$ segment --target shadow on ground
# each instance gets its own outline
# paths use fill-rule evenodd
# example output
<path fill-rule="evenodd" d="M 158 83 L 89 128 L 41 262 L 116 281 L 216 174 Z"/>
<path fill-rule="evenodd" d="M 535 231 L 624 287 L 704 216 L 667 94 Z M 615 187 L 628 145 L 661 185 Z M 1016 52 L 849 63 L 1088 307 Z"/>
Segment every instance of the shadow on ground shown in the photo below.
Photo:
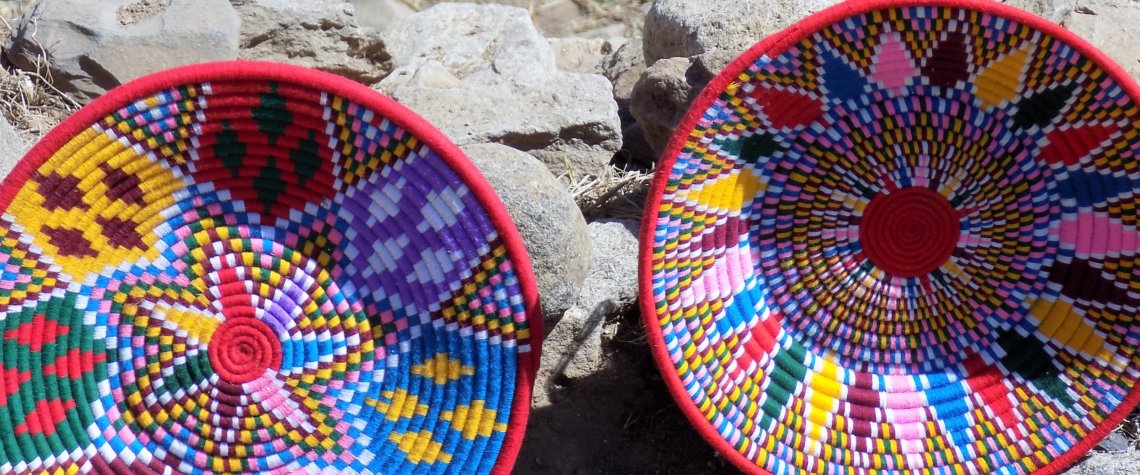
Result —
<path fill-rule="evenodd" d="M 606 344 L 607 367 L 584 378 L 555 380 L 550 386 L 552 404 L 532 410 L 525 440 L 516 464 L 515 474 L 730 474 L 737 472 L 705 442 L 689 424 L 670 396 L 653 362 L 636 312 L 631 312 L 615 322 L 616 334 Z"/>

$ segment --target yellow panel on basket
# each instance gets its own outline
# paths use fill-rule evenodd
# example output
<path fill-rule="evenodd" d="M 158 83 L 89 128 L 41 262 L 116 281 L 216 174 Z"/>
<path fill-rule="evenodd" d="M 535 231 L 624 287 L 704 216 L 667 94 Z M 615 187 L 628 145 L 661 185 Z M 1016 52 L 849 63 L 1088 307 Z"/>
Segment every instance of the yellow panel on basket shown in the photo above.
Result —
<path fill-rule="evenodd" d="M 160 251 L 154 246 L 159 237 L 151 231 L 162 211 L 174 204 L 173 193 L 184 187 L 183 183 L 169 172 L 107 134 L 90 129 L 75 138 L 49 158 L 25 184 L 7 210 L 53 261 L 71 276 L 81 276 L 126 262 L 137 262 L 142 258 L 155 258 Z M 108 187 L 104 182 L 112 172 L 142 180 L 127 194 L 112 198 L 107 196 Z M 50 184 L 55 192 L 45 196 Z"/>
<path fill-rule="evenodd" d="M 1105 342 L 1103 336 L 1096 332 L 1092 322 L 1088 321 L 1082 312 L 1077 311 L 1067 302 L 1041 298 L 1030 307 L 1030 313 L 1039 323 L 1037 330 L 1044 336 L 1067 348 L 1075 353 L 1081 353 L 1092 356 L 1100 356 L 1104 349 Z M 1112 355 L 1106 355 L 1110 360 Z"/>
<path fill-rule="evenodd" d="M 698 190 L 693 192 L 692 199 L 713 209 L 724 210 L 740 210 L 744 204 L 749 203 L 754 199 L 758 192 L 763 190 L 763 185 L 757 176 L 748 169 L 744 169 L 725 174 L 710 182 L 706 183 Z"/>
<path fill-rule="evenodd" d="M 1003 57 L 996 60 L 986 69 L 979 73 L 975 81 L 977 98 L 990 107 L 994 107 L 1017 96 L 1017 91 L 1021 84 L 1020 77 L 1027 64 L 1028 54 L 1023 50 L 1019 49 L 1011 52 Z"/>
<path fill-rule="evenodd" d="M 216 317 L 202 314 L 198 312 L 168 307 L 164 308 L 160 307 L 155 310 L 156 314 L 162 316 L 164 320 L 173 323 L 181 330 L 185 332 L 189 336 L 196 339 L 202 343 L 208 343 L 217 327 L 221 322 Z"/>

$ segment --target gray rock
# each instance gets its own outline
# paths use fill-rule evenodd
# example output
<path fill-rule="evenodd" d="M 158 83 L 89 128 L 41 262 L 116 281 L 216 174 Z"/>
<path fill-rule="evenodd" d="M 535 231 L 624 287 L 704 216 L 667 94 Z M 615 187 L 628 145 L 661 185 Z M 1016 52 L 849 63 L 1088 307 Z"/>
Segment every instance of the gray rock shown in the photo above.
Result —
<path fill-rule="evenodd" d="M 417 11 L 423 11 L 435 5 L 446 3 L 497 4 L 526 9 L 534 19 L 535 25 L 548 37 L 565 37 L 570 36 L 587 37 L 582 33 L 599 33 L 588 37 L 597 38 L 605 38 L 617 36 L 628 36 L 626 25 L 618 24 L 609 25 L 608 22 L 599 22 L 596 15 L 600 5 L 592 4 L 593 0 L 426 0 L 389 0 L 406 5 Z M 613 4 L 621 2 L 605 2 L 604 8 L 607 13 L 613 14 L 615 9 L 623 6 Z M 607 34 L 595 30 L 603 28 L 619 34 Z M 606 24 L 605 27 L 597 28 L 598 23 Z"/>
<path fill-rule="evenodd" d="M 582 29 L 588 21 L 589 10 L 584 6 L 588 4 L 579 0 L 532 0 L 530 9 L 534 12 L 536 24 L 542 32 L 549 36 L 569 36 Z"/>
<path fill-rule="evenodd" d="M 489 4 L 499 4 L 522 8 L 530 8 L 532 4 L 532 0 L 459 0 L 458 3 Z M 454 2 L 454 0 L 407 0 L 414 9 L 421 11 L 438 4 Z M 537 2 L 542 0 L 533 0 Z"/>
<path fill-rule="evenodd" d="M 1093 452 L 1089 456 L 1066 471 L 1066 475 L 1134 475 L 1140 465 L 1140 452 L 1133 450 L 1127 452 L 1117 453 L 1099 453 Z"/>
<path fill-rule="evenodd" d="M 19 16 L 23 6 L 23 4 L 30 3 L 30 0 L 0 0 L 0 18 L 11 19 Z"/>
<path fill-rule="evenodd" d="M 18 135 L 15 130 L 3 116 L 0 116 L 0 181 L 8 175 L 27 150 L 25 143 Z"/>
<path fill-rule="evenodd" d="M 527 154 L 499 144 L 472 144 L 462 147 L 465 153 L 487 179 L 504 203 L 524 241 L 537 278 L 539 294 L 545 321 L 549 329 L 577 299 L 590 266 L 591 252 L 587 224 L 569 191 L 539 162 Z"/>
<path fill-rule="evenodd" d="M 560 378 L 576 379 L 590 375 L 603 367 L 605 363 L 602 334 L 605 321 L 604 317 L 596 317 L 581 307 L 573 306 L 564 313 L 563 317 L 543 340 L 541 363 L 536 379 L 536 393 L 549 393 Z"/>
<path fill-rule="evenodd" d="M 548 40 L 553 50 L 557 68 L 561 71 L 573 73 L 594 74 L 603 74 L 603 62 L 621 46 L 624 41 L 607 39 L 569 37 L 571 38 L 552 38 Z"/>
<path fill-rule="evenodd" d="M 1062 25 L 1098 48 L 1123 67 L 1132 78 L 1140 80 L 1140 38 L 1136 34 L 1136 25 L 1140 25 L 1140 4 L 1127 0 L 1110 0 L 1106 1 L 1083 1 L 1080 9 L 1070 9 L 1062 21 Z"/>
<path fill-rule="evenodd" d="M 367 27 L 382 31 L 387 29 L 415 11 L 410 4 L 399 0 L 348 0 L 353 6 L 358 24 L 363 27 Z"/>
<path fill-rule="evenodd" d="M 576 305 L 586 310 L 590 315 L 603 318 L 616 315 L 629 309 L 635 304 L 638 296 L 638 238 L 640 222 L 635 220 L 609 220 L 590 223 L 589 230 L 593 259 L 589 274 L 584 283 Z"/>
<path fill-rule="evenodd" d="M 735 56 L 762 39 L 787 27 L 806 16 L 834 4 L 840 0 L 655 0 L 645 20 L 643 45 L 646 64 L 651 65 L 662 58 L 689 57 L 716 50 L 724 50 Z"/>
<path fill-rule="evenodd" d="M 665 147 L 675 128 L 694 100 L 699 96 L 705 85 L 721 71 L 733 58 L 735 54 L 725 51 L 715 51 L 688 58 L 669 58 L 656 62 L 645 71 L 634 87 L 631 96 L 630 111 L 643 131 L 645 139 L 654 152 L 661 153 Z"/>
<path fill-rule="evenodd" d="M 619 107 L 619 113 L 622 117 L 623 124 L 627 125 L 632 119 L 628 112 L 630 99 L 634 87 L 646 67 L 640 38 L 634 38 L 624 44 L 604 60 L 601 66 L 602 73 L 612 82 L 614 97 Z"/>
<path fill-rule="evenodd" d="M 85 102 L 101 95 L 109 89 L 140 76 L 179 65 L 237 58 L 240 20 L 230 3 L 224 0 L 54 0 L 37 3 L 21 17 L 4 45 L 4 55 L 13 66 L 30 71 L 39 71 L 44 66 L 55 87 Z"/>
<path fill-rule="evenodd" d="M 1124 452 L 1134 450 L 1133 444 L 1127 440 L 1125 436 L 1118 432 L 1112 432 L 1097 445 L 1096 449 L 1100 451 L 1112 453 L 1119 452 Z"/>
<path fill-rule="evenodd" d="M 535 394 L 540 403 L 546 400 L 560 378 L 576 379 L 588 376 L 603 368 L 606 363 L 603 347 L 603 331 L 607 318 L 628 310 L 636 303 L 638 291 L 637 281 L 638 221 L 626 220 L 622 221 L 602 221 L 590 223 L 589 230 L 593 259 L 588 275 L 575 305 L 566 311 L 563 317 L 544 339 L 542 359 L 536 382 Z"/>
<path fill-rule="evenodd" d="M 532 81 L 549 78 L 556 70 L 553 51 L 546 40 L 536 30 L 526 10 L 500 5 L 440 4 L 410 16 L 382 34 L 397 69 L 414 70 L 433 62 L 440 63 L 465 82 L 487 85 L 500 83 L 505 79 Z M 399 78 L 395 77 L 385 83 L 399 83 Z"/>
<path fill-rule="evenodd" d="M 1002 3 L 1018 8 L 1022 9 L 1055 23 L 1060 21 L 1077 6 L 1077 0 L 1004 0 Z"/>
<path fill-rule="evenodd" d="M 379 89 L 429 120 L 457 144 L 500 143 L 529 153 L 543 162 L 556 176 L 566 173 L 592 175 L 602 173 L 621 146 L 620 121 L 609 81 L 600 75 L 565 73 L 557 70 L 553 51 L 546 39 L 538 34 L 525 10 L 497 5 L 441 4 L 408 17 L 398 25 L 383 33 L 397 69 L 378 85 Z"/>
<path fill-rule="evenodd" d="M 391 59 L 378 32 L 359 28 L 351 5 L 340 0 L 230 0 L 242 20 L 239 57 L 249 59 L 283 62 L 317 69 L 340 75 L 370 85 L 380 81 L 391 71 Z"/>

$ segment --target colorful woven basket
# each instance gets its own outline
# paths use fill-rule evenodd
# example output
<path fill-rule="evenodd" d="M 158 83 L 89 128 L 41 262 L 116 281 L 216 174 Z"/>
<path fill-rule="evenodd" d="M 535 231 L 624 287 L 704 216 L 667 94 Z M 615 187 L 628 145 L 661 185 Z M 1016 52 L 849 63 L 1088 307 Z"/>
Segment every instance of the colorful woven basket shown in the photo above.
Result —
<path fill-rule="evenodd" d="M 236 62 L 184 67 L 141 79 L 110 92 L 58 126 L 28 154 L 0 189 L 0 473 L 505 473 L 511 470 L 527 419 L 540 325 L 534 279 L 522 243 L 500 201 L 479 173 L 445 137 L 410 111 L 364 86 L 326 73 L 270 63 Z"/>
<path fill-rule="evenodd" d="M 656 360 L 676 400 L 703 436 L 740 468 L 753 473 L 869 474 L 874 473 L 1058 473 L 1105 437 L 1140 400 L 1140 324 L 1136 323 L 1140 297 L 1140 162 L 1140 89 L 1110 59 L 1054 24 L 997 3 L 968 0 L 876 0 L 842 4 L 812 17 L 751 48 L 708 86 L 679 127 L 658 168 L 645 218 L 641 266 L 643 314 Z"/>

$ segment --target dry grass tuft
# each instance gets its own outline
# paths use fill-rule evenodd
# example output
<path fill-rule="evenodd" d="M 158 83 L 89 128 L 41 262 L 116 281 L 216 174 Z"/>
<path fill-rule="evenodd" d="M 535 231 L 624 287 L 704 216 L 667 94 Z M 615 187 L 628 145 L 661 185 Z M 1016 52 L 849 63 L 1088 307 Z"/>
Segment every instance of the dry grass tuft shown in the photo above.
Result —
<path fill-rule="evenodd" d="M 560 179 L 569 182 L 569 188 L 577 203 L 588 221 L 594 221 L 600 219 L 641 219 L 650 181 L 653 175 L 651 171 L 625 171 L 612 168 L 602 176 L 575 177 L 571 175 L 563 175 Z"/>
<path fill-rule="evenodd" d="M 30 142 L 37 140 L 65 118 L 79 108 L 80 104 L 51 85 L 50 74 L 45 66 L 47 55 L 43 49 L 36 60 L 37 67 L 35 71 L 26 71 L 14 68 L 0 67 L 0 114 L 14 126 L 24 139 Z M 11 29 L 11 24 L 0 17 L 0 38 L 6 38 Z"/>

